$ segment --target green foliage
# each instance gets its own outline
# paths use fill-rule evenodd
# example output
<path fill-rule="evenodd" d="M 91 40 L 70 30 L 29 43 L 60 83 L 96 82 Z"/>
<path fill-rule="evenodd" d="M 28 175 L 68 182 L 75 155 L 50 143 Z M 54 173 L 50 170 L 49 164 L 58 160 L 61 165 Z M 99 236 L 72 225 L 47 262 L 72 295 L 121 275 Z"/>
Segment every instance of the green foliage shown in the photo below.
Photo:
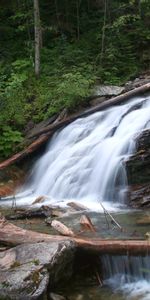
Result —
<path fill-rule="evenodd" d="M 32 117 L 33 122 L 38 122 L 60 112 L 65 108 L 70 112 L 77 110 L 81 106 L 86 105 L 87 98 L 90 94 L 95 81 L 97 80 L 102 83 L 113 84 L 122 84 L 126 81 L 138 75 L 139 72 L 147 70 L 150 65 L 150 59 L 149 55 L 150 49 L 150 0 L 144 0 L 139 1 L 133 0 L 116 0 L 107 2 L 106 16 L 105 24 L 104 21 L 105 1 L 87 0 L 78 1 L 72 0 L 65 0 L 65 6 L 62 0 L 52 1 L 45 0 L 40 2 L 40 10 L 43 38 L 43 46 L 41 50 L 41 77 L 36 81 L 34 74 L 34 37 L 33 0 L 24 1 L 2 1 L 0 4 L 0 29 L 1 47 L 0 54 L 1 58 L 0 63 L 0 126 L 1 130 L 0 151 L 0 156 L 8 156 L 22 137 L 13 132 L 23 132 L 25 126 Z M 79 4 L 79 14 L 77 14 L 77 4 Z M 18 141 L 13 140 L 17 135 Z"/>
<path fill-rule="evenodd" d="M 20 132 L 16 130 L 13 130 L 11 127 L 7 126 L 3 126 L 1 131 L 0 140 L 0 151 L 1 157 L 6 157 L 10 155 L 17 145 L 19 143 L 23 140 L 23 138 Z"/>
<path fill-rule="evenodd" d="M 95 76 L 91 74 L 91 70 L 92 66 L 88 65 L 88 66 L 83 64 L 78 67 L 73 68 L 68 72 L 64 73 L 64 69 L 60 71 L 60 70 L 55 64 L 55 75 L 48 76 L 45 77 L 38 81 L 38 89 L 35 81 L 34 89 L 36 96 L 33 102 L 34 112 L 34 117 L 33 117 L 35 121 L 39 121 L 60 112 L 63 108 L 67 108 L 67 110 L 71 112 L 77 109 L 80 105 L 84 105 L 85 99 L 90 93 L 91 87 L 95 80 Z"/>

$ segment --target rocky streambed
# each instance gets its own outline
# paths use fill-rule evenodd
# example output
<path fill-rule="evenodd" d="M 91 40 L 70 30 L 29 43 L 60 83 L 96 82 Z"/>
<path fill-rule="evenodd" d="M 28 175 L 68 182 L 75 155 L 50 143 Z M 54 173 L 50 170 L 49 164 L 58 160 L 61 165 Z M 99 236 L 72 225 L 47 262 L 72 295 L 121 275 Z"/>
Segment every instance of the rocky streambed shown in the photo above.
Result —
<path fill-rule="evenodd" d="M 59 300 L 100 299 L 105 299 L 105 297 L 110 295 L 111 291 L 102 284 L 103 276 L 101 272 L 101 262 L 98 252 L 80 250 L 75 242 L 71 241 L 65 237 L 65 241 L 57 241 L 45 242 L 41 240 L 36 243 L 24 243 L 12 248 L 4 249 L 4 245 L 1 245 L 0 250 L 0 299 L 26 299 Z M 56 219 L 72 229 L 76 236 L 92 238 L 110 239 L 145 239 L 145 234 L 150 223 L 149 215 L 141 211 L 133 212 L 128 211 L 113 215 L 114 219 L 121 225 L 122 229 L 118 228 L 107 215 L 107 220 L 105 214 L 86 211 L 75 212 L 69 213 L 65 210 L 63 214 L 61 209 L 60 211 L 62 215 Z M 15 224 L 25 229 L 35 230 L 40 233 L 42 232 L 56 235 L 56 231 L 48 224 L 57 216 L 48 215 L 44 218 L 38 217 L 19 219 L 19 212 L 12 210 L 1 210 L 3 214 Z M 95 233 L 89 230 L 84 230 L 81 226 L 81 217 L 86 213 L 90 219 L 95 229 Z M 115 295 L 120 299 L 125 299 L 120 293 Z M 5 248 L 9 246 L 5 243 Z M 57 215 L 59 209 L 57 207 Z"/>

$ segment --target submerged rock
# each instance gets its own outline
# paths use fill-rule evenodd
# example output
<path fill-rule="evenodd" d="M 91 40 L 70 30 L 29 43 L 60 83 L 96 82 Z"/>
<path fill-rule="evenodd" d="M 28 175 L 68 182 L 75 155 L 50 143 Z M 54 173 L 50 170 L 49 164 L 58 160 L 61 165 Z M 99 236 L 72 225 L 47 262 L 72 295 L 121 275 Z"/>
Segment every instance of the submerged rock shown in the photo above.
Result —
<path fill-rule="evenodd" d="M 39 299 L 40 296 L 44 297 L 47 293 L 47 289 L 50 284 L 51 288 L 57 284 L 61 280 L 67 280 L 72 274 L 73 266 L 74 248 L 74 243 L 67 241 L 63 243 L 54 242 L 48 243 L 43 242 L 34 244 L 30 244 L 20 245 L 12 249 L 4 251 L 0 253 L 0 293 L 1 299 L 13 299 L 22 300 Z"/>

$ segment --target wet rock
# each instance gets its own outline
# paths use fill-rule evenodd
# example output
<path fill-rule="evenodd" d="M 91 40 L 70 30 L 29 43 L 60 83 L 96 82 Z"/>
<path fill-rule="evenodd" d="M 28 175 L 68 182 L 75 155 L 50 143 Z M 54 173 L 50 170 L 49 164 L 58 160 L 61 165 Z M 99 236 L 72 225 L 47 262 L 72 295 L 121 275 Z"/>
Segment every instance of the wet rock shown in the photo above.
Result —
<path fill-rule="evenodd" d="M 137 144 L 137 152 L 129 158 L 130 159 L 126 162 L 127 172 L 129 184 L 142 184 L 149 183 L 150 181 L 150 130 L 144 130 L 138 139 Z"/>
<path fill-rule="evenodd" d="M 61 295 L 53 293 L 50 293 L 50 300 L 67 300 L 67 298 Z"/>
<path fill-rule="evenodd" d="M 16 167 L 9 167 L 11 168 L 7 168 L 4 170 L 0 170 L 0 197 L 3 197 L 8 196 L 14 194 L 15 194 L 16 189 L 24 182 L 25 178 L 25 172 L 22 170 Z"/>
<path fill-rule="evenodd" d="M 74 243 L 67 241 L 63 243 L 52 242 L 50 243 L 40 242 L 42 243 L 20 245 L 12 249 L 0 252 L 0 296 L 4 299 L 12 299 L 23 300 L 38 299 L 45 296 L 47 292 L 48 284 L 51 288 L 54 286 L 61 280 L 67 280 L 72 274 L 74 251 Z"/>
<path fill-rule="evenodd" d="M 130 201 L 131 206 L 135 208 L 143 207 L 150 207 L 150 184 L 146 185 L 140 184 L 142 185 L 134 185 L 130 187 L 129 195 Z"/>
<path fill-rule="evenodd" d="M 146 129 L 136 138 L 137 146 L 137 152 L 129 158 L 126 162 L 126 167 L 129 186 L 129 201 L 131 205 L 132 206 L 136 208 L 141 207 L 150 207 L 150 129 Z"/>

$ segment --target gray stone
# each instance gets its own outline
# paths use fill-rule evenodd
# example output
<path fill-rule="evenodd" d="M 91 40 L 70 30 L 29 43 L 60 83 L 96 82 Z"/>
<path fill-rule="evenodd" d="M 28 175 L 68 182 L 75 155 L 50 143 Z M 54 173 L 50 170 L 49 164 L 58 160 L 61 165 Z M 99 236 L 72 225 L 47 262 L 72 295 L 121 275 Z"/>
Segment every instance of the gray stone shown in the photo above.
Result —
<path fill-rule="evenodd" d="M 126 161 L 126 165 L 127 175 L 129 187 L 129 204 L 133 207 L 137 208 L 141 207 L 143 208 L 150 207 L 150 129 L 146 129 L 142 131 L 140 135 L 136 137 L 137 150 L 135 154 L 130 156 L 128 160 Z"/>
<path fill-rule="evenodd" d="M 136 78 L 132 81 L 128 81 L 125 85 L 125 92 L 126 92 L 128 91 L 136 88 L 146 84 L 150 82 L 150 76 L 148 75 L 144 75 L 146 76 L 141 76 L 138 78 Z"/>
<path fill-rule="evenodd" d="M 58 294 L 52 293 L 50 293 L 50 299 L 53 300 L 66 300 L 66 297 L 63 296 Z"/>
<path fill-rule="evenodd" d="M 92 95 L 97 96 L 116 96 L 120 94 L 124 91 L 124 87 L 115 86 L 107 85 L 99 85 L 95 86 L 94 90 L 94 94 Z"/>
<path fill-rule="evenodd" d="M 73 242 L 68 241 L 61 243 L 55 242 L 47 243 L 43 242 L 34 244 L 26 244 L 20 245 L 11 249 L 0 253 L 0 293 L 1 299 L 11 299 L 24 300 L 37 299 L 42 296 L 43 297 L 47 292 L 47 288 L 50 283 L 51 288 L 61 280 L 67 280 L 72 274 L 73 265 L 74 249 L 75 248 Z"/>

